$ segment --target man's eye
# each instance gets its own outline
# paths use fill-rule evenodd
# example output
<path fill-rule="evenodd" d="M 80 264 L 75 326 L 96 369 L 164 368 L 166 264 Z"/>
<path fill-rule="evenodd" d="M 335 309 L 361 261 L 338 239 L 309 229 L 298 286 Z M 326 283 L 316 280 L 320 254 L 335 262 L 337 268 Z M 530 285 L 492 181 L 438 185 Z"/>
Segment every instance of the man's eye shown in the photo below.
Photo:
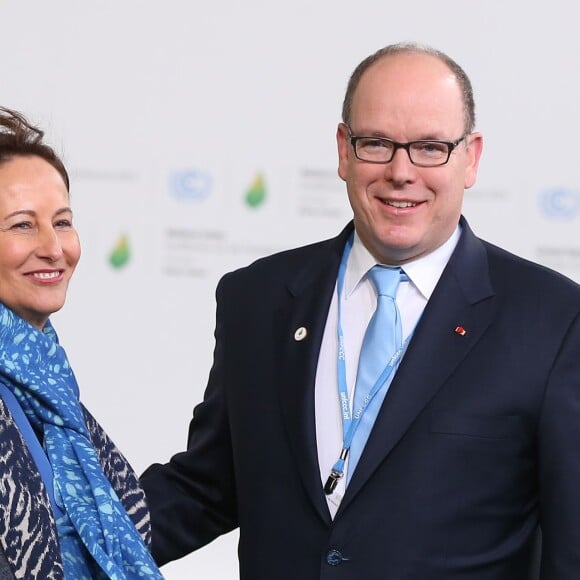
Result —
<path fill-rule="evenodd" d="M 366 149 L 376 149 L 385 148 L 390 149 L 391 147 L 389 143 L 378 139 L 366 139 L 361 141 L 362 147 Z"/>
<path fill-rule="evenodd" d="M 417 150 L 424 154 L 433 155 L 447 154 L 447 147 L 445 144 L 434 142 L 426 142 L 422 143 L 416 144 Z"/>

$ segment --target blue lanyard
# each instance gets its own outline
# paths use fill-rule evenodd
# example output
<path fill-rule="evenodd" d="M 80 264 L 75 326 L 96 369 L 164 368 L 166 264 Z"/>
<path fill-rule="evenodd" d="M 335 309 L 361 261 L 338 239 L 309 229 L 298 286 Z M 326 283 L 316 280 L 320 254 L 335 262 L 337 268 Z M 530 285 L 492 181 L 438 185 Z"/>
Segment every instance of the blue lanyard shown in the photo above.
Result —
<path fill-rule="evenodd" d="M 344 336 L 342 328 L 342 300 L 347 264 L 353 243 L 352 234 L 347 241 L 339 268 L 337 282 L 338 322 L 337 324 L 338 340 L 337 372 L 338 378 L 338 390 L 341 412 L 343 431 L 343 443 L 341 452 L 338 459 L 332 468 L 323 490 L 328 495 L 333 493 L 339 481 L 344 475 L 344 467 L 354 436 L 367 407 L 398 365 L 399 361 L 409 342 L 411 335 L 407 337 L 402 346 L 396 351 L 387 364 L 372 387 L 366 392 L 359 407 L 351 413 L 351 408 L 347 385 L 344 343 Z"/>

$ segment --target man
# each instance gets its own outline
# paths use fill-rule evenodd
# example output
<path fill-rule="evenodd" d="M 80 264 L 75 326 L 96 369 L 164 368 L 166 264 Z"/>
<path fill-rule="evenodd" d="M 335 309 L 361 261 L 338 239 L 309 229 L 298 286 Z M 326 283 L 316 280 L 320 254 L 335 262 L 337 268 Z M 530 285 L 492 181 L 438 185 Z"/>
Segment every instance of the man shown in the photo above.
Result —
<path fill-rule="evenodd" d="M 580 579 L 580 287 L 562 276 L 510 254 L 475 237 L 460 213 L 464 190 L 475 183 L 483 139 L 474 129 L 474 106 L 470 82 L 458 65 L 439 51 L 406 44 L 386 47 L 361 63 L 351 77 L 337 134 L 340 176 L 346 183 L 354 221 L 337 238 L 262 259 L 249 267 L 225 276 L 218 286 L 215 358 L 203 404 L 196 407 L 190 427 L 188 449 L 163 466 L 153 465 L 142 478 L 152 513 L 154 555 L 161 564 L 186 554 L 238 525 L 240 529 L 239 559 L 241 580 L 523 580 L 529 577 L 537 529 L 543 530 L 542 575 L 543 580 Z M 378 301 L 374 275 L 377 263 L 396 268 L 400 343 L 382 362 L 381 377 L 365 385 L 363 404 L 356 403 L 357 367 L 371 350 L 364 336 Z"/>

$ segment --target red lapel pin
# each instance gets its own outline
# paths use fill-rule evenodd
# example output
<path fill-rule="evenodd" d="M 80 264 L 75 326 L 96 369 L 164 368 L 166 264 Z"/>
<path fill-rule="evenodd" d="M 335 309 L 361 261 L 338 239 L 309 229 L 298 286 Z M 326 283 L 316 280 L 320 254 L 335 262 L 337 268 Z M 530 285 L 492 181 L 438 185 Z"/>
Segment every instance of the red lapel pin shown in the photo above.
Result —
<path fill-rule="evenodd" d="M 461 336 L 465 336 L 467 332 L 465 328 L 462 326 L 457 326 L 454 331 L 457 334 Z"/>

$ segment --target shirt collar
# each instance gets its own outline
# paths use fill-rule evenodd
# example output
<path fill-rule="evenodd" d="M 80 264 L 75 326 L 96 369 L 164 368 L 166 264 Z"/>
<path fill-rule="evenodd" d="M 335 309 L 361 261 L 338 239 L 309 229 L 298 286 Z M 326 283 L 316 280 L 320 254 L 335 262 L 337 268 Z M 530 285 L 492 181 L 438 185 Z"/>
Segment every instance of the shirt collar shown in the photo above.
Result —
<path fill-rule="evenodd" d="M 416 260 L 406 263 L 403 268 L 408 277 L 425 299 L 429 299 L 461 236 L 461 227 L 458 225 L 448 240 L 441 246 L 434 251 Z M 376 260 L 364 245 L 355 230 L 352 249 L 348 261 L 345 277 L 345 298 L 349 297 L 369 270 L 377 264 Z"/>

